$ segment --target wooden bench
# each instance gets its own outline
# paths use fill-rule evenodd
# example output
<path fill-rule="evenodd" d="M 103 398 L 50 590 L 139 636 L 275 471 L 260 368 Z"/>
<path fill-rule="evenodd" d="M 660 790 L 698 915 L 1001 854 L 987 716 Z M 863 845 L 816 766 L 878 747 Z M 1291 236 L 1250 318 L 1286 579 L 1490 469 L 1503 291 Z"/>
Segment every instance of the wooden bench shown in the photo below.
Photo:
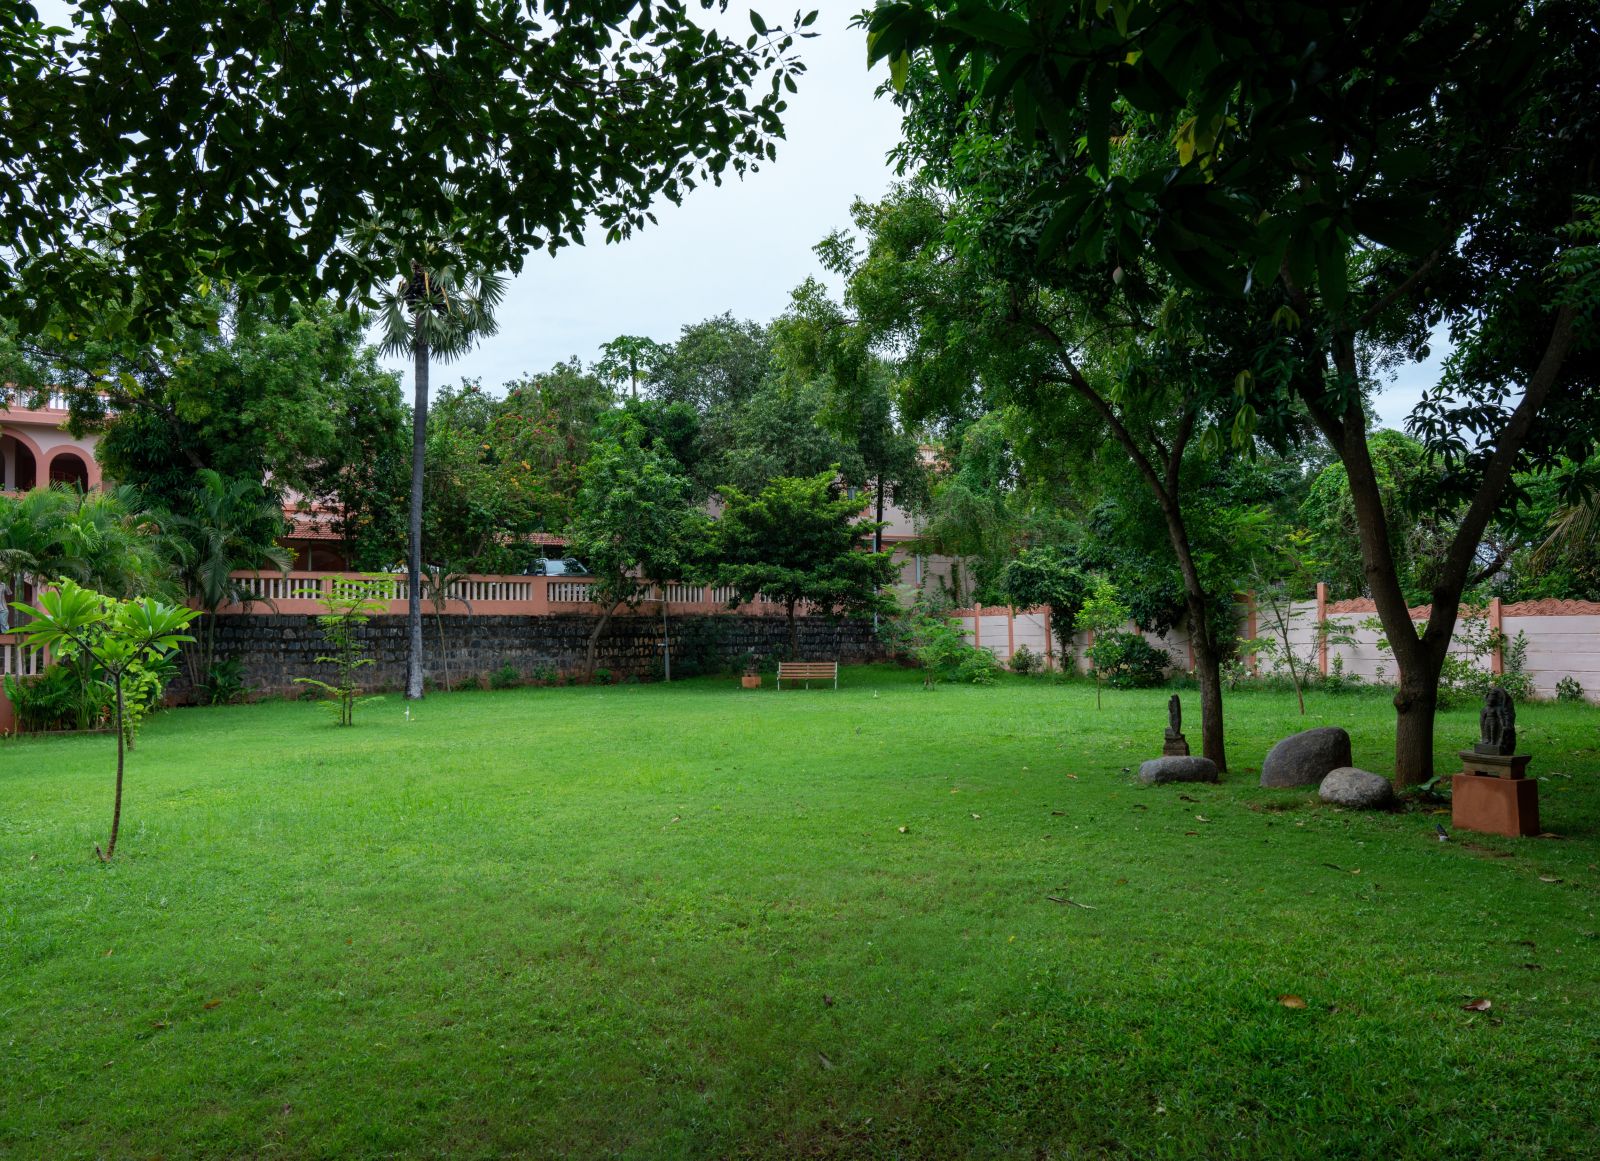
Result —
<path fill-rule="evenodd" d="M 836 690 L 838 681 L 838 662 L 791 662 L 785 661 L 779 663 L 777 677 L 777 688 L 781 690 L 783 680 L 798 681 L 805 681 L 808 689 L 810 680 L 832 680 Z"/>

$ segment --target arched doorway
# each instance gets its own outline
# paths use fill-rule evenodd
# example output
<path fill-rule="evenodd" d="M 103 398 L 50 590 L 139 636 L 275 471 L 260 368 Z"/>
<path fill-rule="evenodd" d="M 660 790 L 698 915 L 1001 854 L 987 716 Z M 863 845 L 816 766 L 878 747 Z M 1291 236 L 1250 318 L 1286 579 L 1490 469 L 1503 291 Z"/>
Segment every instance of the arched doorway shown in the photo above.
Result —
<path fill-rule="evenodd" d="M 26 491 L 36 487 L 38 475 L 37 459 L 31 446 L 10 434 L 0 436 L 0 490 Z"/>
<path fill-rule="evenodd" d="M 60 451 L 48 462 L 49 482 L 73 485 L 81 491 L 87 491 L 90 483 L 90 476 L 87 464 L 75 451 Z"/>

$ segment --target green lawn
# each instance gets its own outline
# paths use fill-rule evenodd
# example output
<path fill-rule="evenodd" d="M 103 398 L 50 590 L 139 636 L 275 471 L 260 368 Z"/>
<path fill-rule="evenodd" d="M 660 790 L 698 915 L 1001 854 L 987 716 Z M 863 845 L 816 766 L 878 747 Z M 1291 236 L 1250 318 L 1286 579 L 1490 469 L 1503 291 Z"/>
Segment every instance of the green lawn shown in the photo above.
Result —
<path fill-rule="evenodd" d="M 1590 1157 L 1600 1154 L 1599 709 L 1541 704 L 1522 711 L 1519 731 L 1542 776 L 1544 824 L 1564 839 L 1434 838 L 1434 812 L 1368 816 L 1322 808 L 1310 793 L 1255 788 L 1260 756 L 1287 731 L 1332 722 L 1352 730 L 1358 764 L 1386 770 L 1391 710 L 1378 695 L 1315 698 L 1301 720 L 1289 694 L 1235 694 L 1228 706 L 1233 772 L 1221 786 L 1136 788 L 1123 770 L 1159 750 L 1167 690 L 1108 694 L 1097 712 L 1091 686 L 1024 682 L 923 692 L 914 673 L 847 670 L 840 691 L 742 692 L 732 681 L 433 695 L 405 723 L 398 698 L 363 709 L 353 730 L 334 729 L 320 708 L 291 703 L 169 713 L 150 723 L 131 761 L 123 835 L 112 867 L 92 861 L 109 821 L 112 742 L 106 736 L 27 739 L 0 745 L 0 1157 L 1023 1157 Z M 1442 717 L 1440 766 L 1476 734 L 1474 708 Z"/>

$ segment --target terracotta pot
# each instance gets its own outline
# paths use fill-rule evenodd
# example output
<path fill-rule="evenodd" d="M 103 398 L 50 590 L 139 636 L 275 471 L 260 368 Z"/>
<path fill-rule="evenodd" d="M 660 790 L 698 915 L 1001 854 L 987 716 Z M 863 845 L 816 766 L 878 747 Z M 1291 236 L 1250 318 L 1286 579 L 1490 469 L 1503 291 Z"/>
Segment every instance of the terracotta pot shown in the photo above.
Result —
<path fill-rule="evenodd" d="M 762 684 L 762 678 L 760 674 L 746 674 L 742 676 L 742 684 L 743 688 L 750 689 L 760 688 Z"/>

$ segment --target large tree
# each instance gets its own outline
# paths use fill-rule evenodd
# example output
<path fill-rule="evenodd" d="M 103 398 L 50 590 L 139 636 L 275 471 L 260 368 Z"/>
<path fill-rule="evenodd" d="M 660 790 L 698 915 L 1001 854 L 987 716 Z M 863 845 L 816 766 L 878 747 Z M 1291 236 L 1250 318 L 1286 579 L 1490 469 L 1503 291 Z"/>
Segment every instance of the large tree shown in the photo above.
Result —
<path fill-rule="evenodd" d="M 452 261 L 467 268 L 516 272 L 530 249 L 568 246 L 596 225 L 612 241 L 646 224 L 652 204 L 774 158 L 786 97 L 802 67 L 792 54 L 799 28 L 778 28 L 752 13 L 749 38 L 712 28 L 692 0 L 590 0 L 464 4 L 438 0 L 294 0 L 268 8 L 211 0 L 178 8 L 151 0 L 86 0 L 74 7 L 70 34 L 43 27 L 31 3 L 0 4 L 0 36 L 8 61 L 0 80 L 0 251 L 8 261 L 0 312 L 26 318 L 34 331 L 86 304 L 115 303 L 123 326 L 137 333 L 164 330 L 170 309 L 198 274 L 259 277 L 268 292 L 299 297 L 366 298 L 464 214 L 468 222 Z M 368 246 L 350 238 L 350 226 L 365 219 L 396 223 L 398 245 Z"/>
<path fill-rule="evenodd" d="M 880 591 L 893 580 L 896 571 L 889 554 L 865 551 L 862 542 L 872 528 L 859 522 L 860 501 L 840 494 L 837 469 L 806 478 L 777 478 L 753 496 L 728 486 L 722 490 L 724 508 L 713 527 L 710 555 L 712 584 L 734 589 L 736 605 L 761 595 L 784 606 L 788 625 L 789 657 L 798 657 L 797 610 L 803 603 L 821 615 L 864 616 L 895 610 L 895 602 Z"/>
<path fill-rule="evenodd" d="M 1600 48 L 1600 33 L 1587 0 L 1321 3 L 1293 0 L 1262 7 L 1242 0 L 1038 5 L 902 0 L 880 4 L 870 19 L 871 55 L 890 59 L 895 82 L 935 74 L 939 116 L 971 103 L 1009 146 L 1039 160 L 1029 219 L 1015 222 L 1038 251 L 1070 264 L 1137 300 L 1146 263 L 1199 290 L 1236 299 L 1271 328 L 1238 363 L 1239 438 L 1275 425 L 1298 405 L 1347 468 L 1366 578 L 1399 665 L 1395 779 L 1404 786 L 1431 777 L 1438 680 L 1465 590 L 1481 570 L 1478 547 L 1487 526 L 1512 501 L 1515 473 L 1552 464 L 1588 440 L 1596 409 L 1596 266 L 1573 259 L 1575 227 L 1592 219 L 1600 98 L 1586 64 Z M 1414 628 L 1388 535 L 1389 522 L 1368 442 L 1367 382 L 1375 351 L 1424 354 L 1430 333 L 1443 326 L 1458 352 L 1413 421 L 1430 450 L 1445 461 L 1462 514 L 1433 581 L 1427 624 Z M 936 116 L 919 120 L 918 132 L 939 136 Z"/>

